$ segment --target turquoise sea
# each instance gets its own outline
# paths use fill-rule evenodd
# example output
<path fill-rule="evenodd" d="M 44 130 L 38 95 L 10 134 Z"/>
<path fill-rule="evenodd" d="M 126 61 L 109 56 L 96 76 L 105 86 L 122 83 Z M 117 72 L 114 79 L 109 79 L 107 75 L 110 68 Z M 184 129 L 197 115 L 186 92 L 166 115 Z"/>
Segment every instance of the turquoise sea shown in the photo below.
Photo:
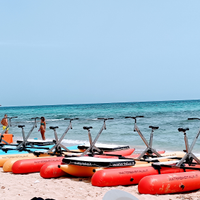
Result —
<path fill-rule="evenodd" d="M 116 103 L 94 104 L 64 105 L 21 106 L 19 107 L 0 107 L 0 116 L 2 119 L 5 113 L 10 117 L 17 116 L 18 118 L 12 120 L 12 126 L 9 131 L 10 133 L 14 134 L 14 140 L 22 138 L 21 129 L 18 128 L 18 125 L 25 125 L 25 132 L 27 135 L 33 124 L 32 117 L 38 117 L 45 116 L 47 125 L 46 136 L 47 139 L 53 139 L 54 137 L 53 131 L 48 127 L 53 126 L 58 126 L 57 132 L 59 137 L 62 135 L 70 123 L 63 118 L 78 118 L 80 119 L 72 122 L 73 129 L 70 129 L 62 143 L 67 146 L 77 144 L 88 143 L 88 135 L 86 130 L 83 130 L 83 126 L 92 126 L 91 132 L 93 140 L 103 125 L 103 120 L 97 120 L 98 117 L 115 118 L 112 120 L 107 120 L 106 125 L 107 129 L 103 131 L 97 143 L 106 144 L 114 144 L 129 145 L 136 148 L 136 152 L 139 152 L 147 147 L 145 145 L 137 132 L 133 132 L 134 124 L 134 119 L 125 119 L 126 116 L 135 116 L 142 115 L 145 117 L 137 119 L 137 124 L 141 131 L 149 142 L 149 139 L 151 130 L 148 126 L 159 126 L 159 129 L 154 131 L 153 147 L 158 150 L 175 151 L 182 151 L 185 147 L 183 132 L 178 132 L 178 128 L 184 128 L 188 127 L 187 135 L 189 140 L 190 145 L 200 129 L 200 120 L 187 120 L 188 118 L 195 117 L 200 118 L 200 100 L 188 100 L 186 101 L 167 101 Z M 38 127 L 34 129 L 30 138 L 36 138 L 41 139 L 40 132 L 38 132 L 40 121 L 38 119 Z M 200 155 L 200 137 L 197 141 L 193 152 Z"/>

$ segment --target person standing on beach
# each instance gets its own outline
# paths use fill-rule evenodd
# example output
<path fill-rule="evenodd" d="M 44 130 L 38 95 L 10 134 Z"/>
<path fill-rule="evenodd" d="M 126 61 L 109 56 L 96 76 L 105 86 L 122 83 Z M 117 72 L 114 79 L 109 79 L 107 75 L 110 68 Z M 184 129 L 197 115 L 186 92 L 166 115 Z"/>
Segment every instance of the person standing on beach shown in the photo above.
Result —
<path fill-rule="evenodd" d="M 1 123 L 3 126 L 3 130 L 5 130 L 6 128 L 5 134 L 8 134 L 8 129 L 10 129 L 6 127 L 8 126 L 7 114 L 5 114 L 3 120 L 2 118 Z"/>
<path fill-rule="evenodd" d="M 45 136 L 46 126 L 45 118 L 43 117 L 41 117 L 41 122 L 39 131 L 41 132 L 42 139 L 45 140 Z"/>

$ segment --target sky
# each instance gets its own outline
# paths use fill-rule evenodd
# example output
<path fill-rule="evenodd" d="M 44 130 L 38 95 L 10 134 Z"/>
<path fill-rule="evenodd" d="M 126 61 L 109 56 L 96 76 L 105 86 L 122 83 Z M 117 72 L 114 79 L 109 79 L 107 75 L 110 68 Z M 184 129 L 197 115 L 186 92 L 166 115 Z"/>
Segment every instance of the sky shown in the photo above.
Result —
<path fill-rule="evenodd" d="M 0 102 L 2 106 L 54 105 L 65 104 L 105 103 L 122 102 L 155 101 L 200 99 L 199 85 L 200 67 L 200 0 L 191 1 L 185 0 L 169 0 L 165 1 L 155 0 L 145 0 L 141 1 L 131 0 L 57 0 L 22 0 L 18 1 L 12 0 L 0 0 L 0 66 L 1 72 L 0 85 L 1 89 Z"/>

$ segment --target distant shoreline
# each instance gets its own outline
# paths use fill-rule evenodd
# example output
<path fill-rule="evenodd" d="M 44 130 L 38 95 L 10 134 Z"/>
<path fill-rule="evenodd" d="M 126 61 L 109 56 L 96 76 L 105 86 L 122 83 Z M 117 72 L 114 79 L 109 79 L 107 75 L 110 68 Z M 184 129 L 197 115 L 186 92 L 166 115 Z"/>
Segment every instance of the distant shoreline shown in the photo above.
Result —
<path fill-rule="evenodd" d="M 3 108 L 20 107 L 40 107 L 47 106 L 45 107 L 58 106 L 75 106 L 82 105 L 80 106 L 85 105 L 98 105 L 115 104 L 123 104 L 140 103 L 154 103 L 171 102 L 177 102 L 194 101 L 200 101 L 200 99 L 189 99 L 185 100 L 169 100 L 147 101 L 141 101 L 125 102 L 111 102 L 95 103 L 76 103 L 60 104 L 55 104 L 39 105 L 4 105 L 6 106 L 0 105 L 2 109 Z"/>

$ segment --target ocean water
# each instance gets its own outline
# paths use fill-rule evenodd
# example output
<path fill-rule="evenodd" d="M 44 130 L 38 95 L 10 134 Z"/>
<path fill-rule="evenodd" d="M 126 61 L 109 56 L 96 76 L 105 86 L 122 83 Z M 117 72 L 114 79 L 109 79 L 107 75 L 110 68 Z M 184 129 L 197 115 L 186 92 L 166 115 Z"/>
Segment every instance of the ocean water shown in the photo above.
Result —
<path fill-rule="evenodd" d="M 182 151 L 185 147 L 183 132 L 178 132 L 178 128 L 189 128 L 187 134 L 190 145 L 200 129 L 200 120 L 188 120 L 188 118 L 195 117 L 200 118 L 200 100 L 188 100 L 186 101 L 170 101 L 148 102 L 113 103 L 97 104 L 64 105 L 33 106 L 7 107 L 0 107 L 0 116 L 2 119 L 5 113 L 10 117 L 17 116 L 18 118 L 12 120 L 12 126 L 9 131 L 10 133 L 14 134 L 14 141 L 22 137 L 21 129 L 17 125 L 25 125 L 25 134 L 27 134 L 33 125 L 32 117 L 38 117 L 45 116 L 47 125 L 46 134 L 46 139 L 54 139 L 54 132 L 48 127 L 53 126 L 58 126 L 57 133 L 59 137 L 62 135 L 69 125 L 69 121 L 63 118 L 79 118 L 79 120 L 72 121 L 72 129 L 68 132 L 63 141 L 63 144 L 67 146 L 77 144 L 89 143 L 87 130 L 83 130 L 83 126 L 92 126 L 91 133 L 93 140 L 103 125 L 103 120 L 97 120 L 97 118 L 115 118 L 112 120 L 106 120 L 106 130 L 103 131 L 97 143 L 102 144 L 107 144 L 128 145 L 136 148 L 136 152 L 140 152 L 146 148 L 144 143 L 138 134 L 139 133 L 133 131 L 134 127 L 134 119 L 125 119 L 126 116 L 135 116 L 142 115 L 145 117 L 137 119 L 137 124 L 142 133 L 149 142 L 151 130 L 148 126 L 159 126 L 159 129 L 154 131 L 153 146 L 156 150 L 177 151 Z M 40 131 L 38 132 L 40 121 L 38 119 L 38 127 L 34 129 L 30 137 L 41 139 Z M 200 155 L 200 137 L 196 143 L 193 152 Z"/>

